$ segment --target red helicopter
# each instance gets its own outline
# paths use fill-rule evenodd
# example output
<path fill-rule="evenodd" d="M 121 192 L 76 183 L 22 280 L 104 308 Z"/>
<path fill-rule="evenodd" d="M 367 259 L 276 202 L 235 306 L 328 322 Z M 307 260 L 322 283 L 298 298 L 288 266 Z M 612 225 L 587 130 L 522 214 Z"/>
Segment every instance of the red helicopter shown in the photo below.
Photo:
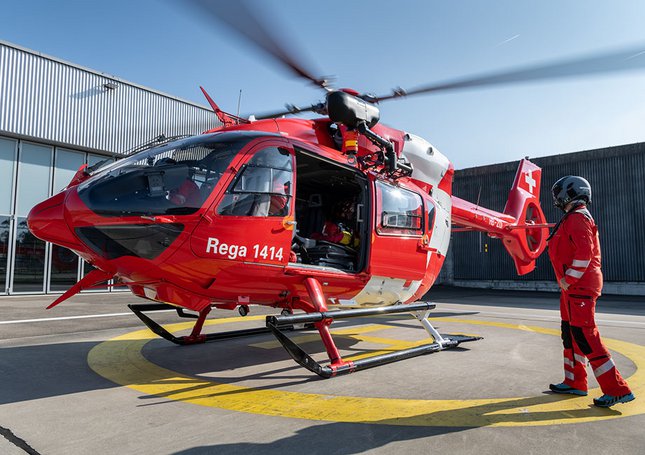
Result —
<path fill-rule="evenodd" d="M 539 202 L 541 169 L 526 159 L 521 161 L 502 214 L 452 196 L 453 164 L 424 138 L 380 124 L 377 103 L 389 99 L 450 89 L 565 76 L 626 68 L 606 61 L 619 58 L 618 54 L 505 72 L 375 96 L 348 89 L 331 89 L 326 81 L 309 73 L 240 1 L 223 8 L 206 1 L 198 1 L 204 11 L 223 21 L 299 76 L 326 90 L 325 100 L 306 108 L 294 107 L 250 120 L 223 112 L 202 88 L 222 126 L 196 136 L 158 141 L 111 164 L 80 168 L 66 189 L 34 207 L 28 217 L 29 227 L 36 237 L 71 249 L 96 268 L 51 304 L 49 309 L 84 289 L 115 277 L 138 296 L 155 302 L 128 305 L 153 332 L 177 344 L 191 344 L 271 330 L 297 363 L 321 376 L 329 377 L 452 347 L 478 337 L 439 334 L 427 318 L 432 303 L 420 301 L 434 283 L 443 265 L 452 230 L 478 230 L 502 241 L 520 275 L 531 272 L 545 247 L 548 227 Z M 337 319 L 394 313 L 413 313 L 434 340 L 422 346 L 353 361 L 342 359 L 328 328 Z M 212 308 L 229 309 L 248 315 L 250 305 L 262 305 L 280 309 L 282 314 L 267 317 L 266 328 L 202 335 L 202 326 Z M 285 329 L 311 323 L 319 332 L 330 362 L 321 365 L 285 335 Z M 190 336 L 174 336 L 144 313 L 175 308 L 179 316 L 197 319 Z M 310 120 L 283 117 L 304 111 L 321 115 Z"/>

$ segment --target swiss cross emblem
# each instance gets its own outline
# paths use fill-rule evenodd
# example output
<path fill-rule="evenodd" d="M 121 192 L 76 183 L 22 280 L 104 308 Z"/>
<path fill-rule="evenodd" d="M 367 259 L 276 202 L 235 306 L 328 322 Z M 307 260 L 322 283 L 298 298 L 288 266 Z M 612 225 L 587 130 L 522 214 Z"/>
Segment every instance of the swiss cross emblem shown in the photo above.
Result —
<path fill-rule="evenodd" d="M 532 176 L 532 170 L 529 170 L 525 175 L 525 182 L 528 186 L 529 192 L 534 195 L 534 189 L 536 185 L 536 181 Z"/>

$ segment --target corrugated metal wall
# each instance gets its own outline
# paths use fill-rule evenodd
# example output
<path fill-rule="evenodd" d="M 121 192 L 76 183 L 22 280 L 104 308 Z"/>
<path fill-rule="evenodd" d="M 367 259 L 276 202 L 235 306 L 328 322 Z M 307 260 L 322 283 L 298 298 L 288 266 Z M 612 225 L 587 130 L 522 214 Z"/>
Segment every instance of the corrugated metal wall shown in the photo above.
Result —
<path fill-rule="evenodd" d="M 633 144 L 589 151 L 531 159 L 543 169 L 542 178 L 541 204 L 549 222 L 557 222 L 563 214 L 552 205 L 550 190 L 553 183 L 559 178 L 566 175 L 581 175 L 591 183 L 593 202 L 590 209 L 598 225 L 603 256 L 603 269 L 605 281 L 626 282 L 645 282 L 645 143 Z M 478 233 L 453 233 L 451 247 L 454 263 L 454 280 L 527 280 L 532 281 L 555 280 L 546 253 L 538 259 L 536 271 L 522 277 L 516 275 L 512 261 L 499 240 L 489 238 Z M 453 191 L 455 195 L 475 203 L 481 190 L 480 205 L 502 212 L 519 162 L 514 162 L 489 166 L 460 170 L 456 172 Z"/>
<path fill-rule="evenodd" d="M 32 52 L 0 41 L 0 131 L 96 150 L 110 151 L 118 153 L 126 151 L 159 135 L 195 134 L 219 125 L 216 115 L 206 108 L 137 86 L 115 78 Z M 104 88 L 105 83 L 114 83 L 115 89 Z"/>

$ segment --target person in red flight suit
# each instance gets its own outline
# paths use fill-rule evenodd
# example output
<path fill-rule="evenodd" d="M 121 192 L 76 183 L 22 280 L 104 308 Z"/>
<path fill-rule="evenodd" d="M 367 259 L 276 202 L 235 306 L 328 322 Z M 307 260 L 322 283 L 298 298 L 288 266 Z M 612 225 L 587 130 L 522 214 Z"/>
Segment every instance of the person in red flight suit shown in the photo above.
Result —
<path fill-rule="evenodd" d="M 178 206 L 186 206 L 192 208 L 199 207 L 201 202 L 201 196 L 200 198 L 199 188 L 193 180 L 188 177 L 179 187 L 170 191 L 167 197 L 172 203 Z"/>
<path fill-rule="evenodd" d="M 273 190 L 270 197 L 269 216 L 287 216 L 289 209 L 288 205 L 291 188 L 291 181 L 284 182 L 277 180 L 273 182 Z"/>
<path fill-rule="evenodd" d="M 353 200 L 347 200 L 336 203 L 332 211 L 332 219 L 326 220 L 320 233 L 315 233 L 310 237 L 317 240 L 322 240 L 354 248 L 358 247 L 360 241 L 354 230 L 348 227 L 355 222 L 355 204 Z"/>
<path fill-rule="evenodd" d="M 566 213 L 556 225 L 547 241 L 550 259 L 561 290 L 560 303 L 562 337 L 564 348 L 564 382 L 557 384 L 550 384 L 550 391 L 587 396 L 587 377 L 586 366 L 589 361 L 603 393 L 601 397 L 593 400 L 595 406 L 608 407 L 618 403 L 625 403 L 636 399 L 627 383 L 619 373 L 610 354 L 602 342 L 594 319 L 596 302 L 601 293 L 603 282 L 601 267 L 601 253 L 597 228 L 587 206 L 591 201 L 591 187 L 587 180 L 578 176 L 567 176 L 558 180 L 551 188 L 555 205 Z"/>

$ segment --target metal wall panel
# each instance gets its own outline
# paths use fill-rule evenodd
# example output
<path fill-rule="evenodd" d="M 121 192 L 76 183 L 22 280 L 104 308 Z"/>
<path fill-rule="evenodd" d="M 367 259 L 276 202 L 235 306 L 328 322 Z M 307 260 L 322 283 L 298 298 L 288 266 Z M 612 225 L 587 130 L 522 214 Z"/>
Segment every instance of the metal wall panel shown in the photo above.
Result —
<path fill-rule="evenodd" d="M 95 150 L 122 153 L 159 135 L 195 134 L 219 125 L 216 115 L 207 108 L 135 85 L 111 76 L 89 70 L 0 41 L 0 131 Z M 104 86 L 110 82 L 117 88 L 109 89 Z"/>
<path fill-rule="evenodd" d="M 590 210 L 598 225 L 603 256 L 603 270 L 605 281 L 626 282 L 645 282 L 645 183 L 645 142 L 621 146 L 533 159 L 543 169 L 542 180 L 541 204 L 549 222 L 557 222 L 563 214 L 552 205 L 550 188 L 557 179 L 566 175 L 581 175 L 591 183 L 593 200 Z M 485 234 L 473 233 L 453 233 L 451 249 L 453 255 L 455 280 L 527 280 L 532 281 L 555 280 L 547 255 L 543 254 L 538 260 L 536 270 L 522 278 L 517 276 L 511 259 L 499 240 L 488 238 Z M 456 171 L 453 192 L 457 196 L 475 203 L 481 190 L 480 202 L 481 206 L 502 212 L 519 162 L 513 162 Z"/>

